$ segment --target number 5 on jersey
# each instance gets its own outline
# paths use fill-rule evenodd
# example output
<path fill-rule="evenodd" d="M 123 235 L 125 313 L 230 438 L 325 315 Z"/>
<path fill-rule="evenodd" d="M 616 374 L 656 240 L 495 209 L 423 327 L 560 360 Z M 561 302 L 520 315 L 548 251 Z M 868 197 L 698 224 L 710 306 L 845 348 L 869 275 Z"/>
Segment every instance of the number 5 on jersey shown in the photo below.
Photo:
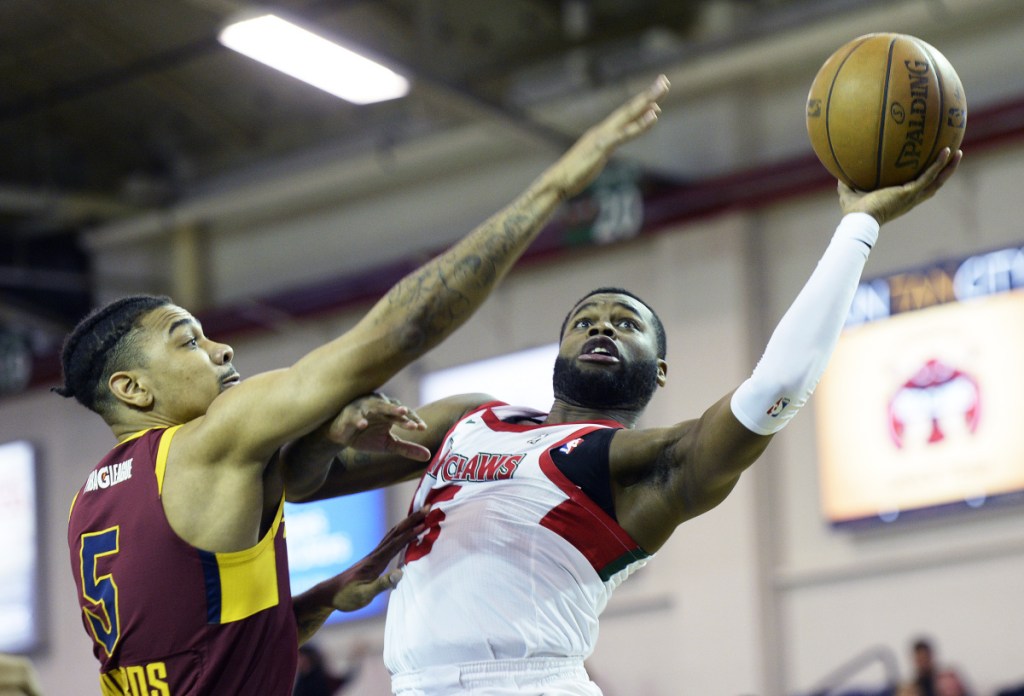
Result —
<path fill-rule="evenodd" d="M 112 653 L 119 637 L 119 625 L 117 595 L 117 587 L 111 574 L 97 576 L 97 559 L 118 553 L 119 549 L 119 527 L 112 527 L 104 531 L 82 534 L 80 548 L 82 593 L 84 598 L 93 604 L 93 609 L 82 607 L 88 625 L 96 641 L 101 644 L 109 657 Z"/>
<path fill-rule="evenodd" d="M 434 507 L 426 516 L 424 522 L 427 527 L 427 531 L 420 539 L 412 541 L 407 548 L 404 558 L 404 563 L 409 563 L 423 557 L 429 553 L 440 532 L 440 526 L 446 516 L 444 512 Z M 450 500 L 462 489 L 459 485 L 449 485 L 442 488 L 431 490 L 423 505 L 434 505 L 439 502 Z"/>

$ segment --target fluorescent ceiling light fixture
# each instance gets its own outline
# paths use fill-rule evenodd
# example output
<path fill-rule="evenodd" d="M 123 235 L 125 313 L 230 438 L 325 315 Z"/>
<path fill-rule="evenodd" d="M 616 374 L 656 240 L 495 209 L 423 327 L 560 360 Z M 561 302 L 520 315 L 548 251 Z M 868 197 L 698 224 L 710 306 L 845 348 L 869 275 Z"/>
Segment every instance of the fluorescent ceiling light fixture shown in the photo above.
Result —
<path fill-rule="evenodd" d="M 238 21 L 220 31 L 219 40 L 225 46 L 287 74 L 353 103 L 364 104 L 404 97 L 409 91 L 409 82 L 406 78 L 367 58 L 272 14 L 268 14 Z"/>

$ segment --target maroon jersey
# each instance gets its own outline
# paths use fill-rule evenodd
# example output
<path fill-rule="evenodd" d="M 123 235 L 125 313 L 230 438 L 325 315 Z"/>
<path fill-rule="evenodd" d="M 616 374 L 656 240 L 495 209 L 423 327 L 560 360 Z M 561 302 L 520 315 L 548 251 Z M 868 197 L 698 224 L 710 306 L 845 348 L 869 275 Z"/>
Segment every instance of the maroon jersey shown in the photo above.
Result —
<path fill-rule="evenodd" d="M 231 553 L 208 552 L 189 545 L 176 535 L 166 519 L 160 498 L 168 448 L 176 428 L 147 430 L 117 445 L 90 474 L 72 504 L 68 532 L 72 569 L 85 629 L 94 641 L 94 652 L 100 663 L 101 693 L 159 696 L 241 695 L 290 696 L 296 667 L 298 642 L 288 577 L 282 501 L 270 530 L 254 547 Z"/>

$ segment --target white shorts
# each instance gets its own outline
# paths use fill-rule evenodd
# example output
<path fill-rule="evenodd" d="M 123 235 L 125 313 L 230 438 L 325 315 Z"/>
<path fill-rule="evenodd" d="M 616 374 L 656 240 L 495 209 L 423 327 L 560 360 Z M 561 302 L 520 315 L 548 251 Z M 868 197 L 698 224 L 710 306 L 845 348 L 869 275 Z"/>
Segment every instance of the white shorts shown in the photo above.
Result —
<path fill-rule="evenodd" d="M 435 667 L 394 675 L 392 679 L 392 688 L 394 696 L 458 696 L 475 693 L 490 696 L 602 696 L 601 690 L 591 681 L 581 660 L 574 658 L 530 658 L 526 659 L 487 661 Z"/>

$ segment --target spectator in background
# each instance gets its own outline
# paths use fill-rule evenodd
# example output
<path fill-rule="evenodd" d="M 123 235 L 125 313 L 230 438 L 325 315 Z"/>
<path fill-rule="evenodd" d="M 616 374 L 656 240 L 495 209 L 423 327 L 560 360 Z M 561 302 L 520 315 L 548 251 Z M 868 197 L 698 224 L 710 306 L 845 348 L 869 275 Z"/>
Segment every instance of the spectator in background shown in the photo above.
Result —
<path fill-rule="evenodd" d="M 936 661 L 933 643 L 930 639 L 921 637 L 915 640 L 912 645 L 914 668 L 915 672 L 912 680 L 901 689 L 898 696 L 972 696 L 959 675 L 954 669 L 947 667 L 940 667 Z"/>
<path fill-rule="evenodd" d="M 43 694 L 35 669 L 29 659 L 20 656 L 0 654 L 0 696 L 42 696 Z"/>

